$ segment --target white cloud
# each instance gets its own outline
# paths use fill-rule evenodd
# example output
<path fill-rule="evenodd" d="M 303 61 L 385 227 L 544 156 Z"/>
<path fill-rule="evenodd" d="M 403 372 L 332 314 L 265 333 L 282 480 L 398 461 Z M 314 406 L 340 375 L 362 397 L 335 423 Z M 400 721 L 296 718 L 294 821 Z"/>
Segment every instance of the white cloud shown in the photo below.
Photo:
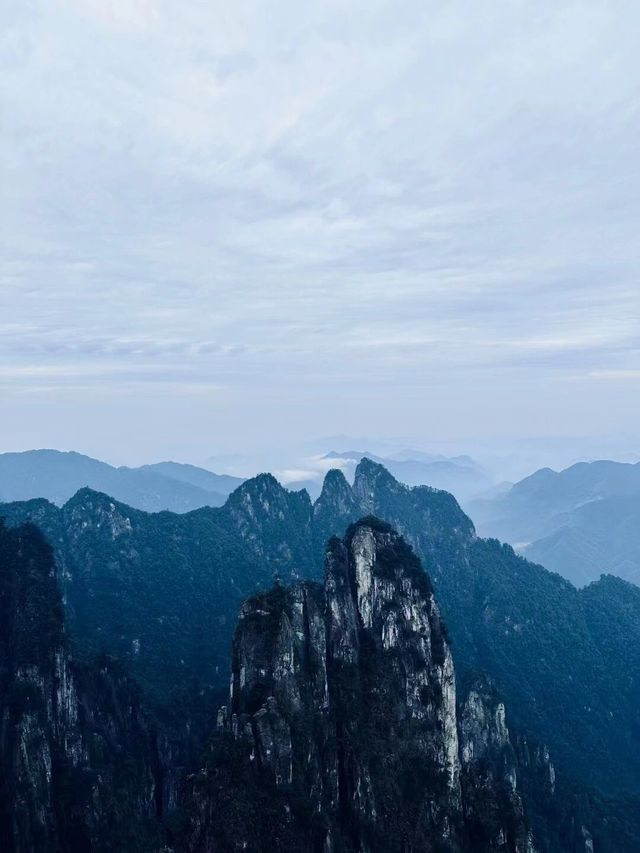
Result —
<path fill-rule="evenodd" d="M 137 31 L 147 29 L 160 20 L 160 6 L 153 0 L 66 0 L 65 5 L 79 13 L 87 13 L 94 16 L 101 23 L 119 30 L 132 30 Z"/>
<path fill-rule="evenodd" d="M 0 357 L 10 374 L 39 389 L 47 375 L 90 376 L 102 394 L 115 394 L 126 378 L 155 402 L 159 374 L 200 396 L 202 387 L 224 387 L 227 412 L 185 417 L 201 443 L 247 441 L 268 429 L 283 436 L 311 432 L 395 432 L 398 417 L 443 433 L 461 428 L 456 390 L 517 430 L 528 426 L 535 401 L 559 430 L 602 418 L 604 377 L 638 369 L 640 171 L 637 156 L 639 63 L 635 38 L 640 12 L 633 2 L 454 3 L 380 2 L 283 4 L 150 0 L 39 0 L 10 4 L 0 12 L 1 185 Z M 571 381 L 574 395 L 548 399 L 547 383 Z M 0 428 L 0 441 L 15 441 L 13 421 Z M 83 418 L 81 393 L 65 416 Z M 113 418 L 135 416 L 124 404 L 114 404 Z M 637 418 L 638 410 L 624 405 L 624 417 Z M 41 413 L 44 434 L 50 408 Z M 263 417 L 249 414 L 255 402 Z"/>

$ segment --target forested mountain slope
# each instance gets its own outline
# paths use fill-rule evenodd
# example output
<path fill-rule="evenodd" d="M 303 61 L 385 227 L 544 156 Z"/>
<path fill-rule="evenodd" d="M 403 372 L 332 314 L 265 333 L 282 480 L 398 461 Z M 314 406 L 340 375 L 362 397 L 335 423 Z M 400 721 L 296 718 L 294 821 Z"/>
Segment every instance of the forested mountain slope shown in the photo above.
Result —
<path fill-rule="evenodd" d="M 61 509 L 41 501 L 3 506 L 0 512 L 14 523 L 29 517 L 42 527 L 56 549 L 73 635 L 81 649 L 107 650 L 125 662 L 153 695 L 164 701 L 198 684 L 212 689 L 227 683 L 228 653 L 236 613 L 244 597 L 257 590 L 268 588 L 276 575 L 283 580 L 320 577 L 324 544 L 331 535 L 342 535 L 351 522 L 371 513 L 392 524 L 411 543 L 432 578 L 452 640 L 454 659 L 461 674 L 478 669 L 487 671 L 508 703 L 514 725 L 536 739 L 549 745 L 560 768 L 605 792 L 640 791 L 640 723 L 637 699 L 638 671 L 629 666 L 629 651 L 623 649 L 616 626 L 627 623 L 631 638 L 640 623 L 640 600 L 620 595 L 605 582 L 580 592 L 562 578 L 517 556 L 510 547 L 476 537 L 472 524 L 451 495 L 425 487 L 409 488 L 397 483 L 383 467 L 365 459 L 359 464 L 353 488 L 338 471 L 328 473 L 322 493 L 315 506 L 304 492 L 290 493 L 267 474 L 245 482 L 220 509 L 204 509 L 180 516 L 169 513 L 148 515 L 84 489 Z"/>
<path fill-rule="evenodd" d="M 541 563 L 550 570 L 558 572 L 579 587 L 596 580 L 602 573 L 610 573 L 635 583 L 640 582 L 640 465 L 602 460 L 589 463 L 578 463 L 560 472 L 543 468 L 514 485 L 508 492 L 495 498 L 472 501 L 469 507 L 480 532 L 514 544 L 527 558 Z"/>
<path fill-rule="evenodd" d="M 640 835 L 636 802 L 599 800 L 556 774 L 548 749 L 514 730 L 508 709 L 487 676 L 457 677 L 447 636 L 429 580 L 409 546 L 389 526 L 371 517 L 351 526 L 343 542 L 334 538 L 327 547 L 324 582 L 298 581 L 286 589 L 280 584 L 247 600 L 242 607 L 232 649 L 230 704 L 215 716 L 215 705 L 201 718 L 201 692 L 193 691 L 170 718 L 157 718 L 122 664 L 102 655 L 74 661 L 66 635 L 63 605 L 52 551 L 35 525 L 0 528 L 0 845 L 8 853 L 222 853 L 249 849 L 253 853 L 386 853 L 403 851 L 454 853 L 635 853 Z M 196 751 L 185 749 L 197 729 Z"/>

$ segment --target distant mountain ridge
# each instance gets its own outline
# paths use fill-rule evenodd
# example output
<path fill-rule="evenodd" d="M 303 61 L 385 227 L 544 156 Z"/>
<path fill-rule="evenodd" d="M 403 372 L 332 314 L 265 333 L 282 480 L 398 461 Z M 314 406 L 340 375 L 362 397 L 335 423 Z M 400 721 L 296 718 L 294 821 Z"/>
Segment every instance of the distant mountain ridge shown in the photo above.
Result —
<path fill-rule="evenodd" d="M 117 467 L 77 452 L 44 449 L 0 454 L 0 502 L 46 498 L 60 507 L 82 488 L 87 487 L 110 496 L 137 509 L 152 512 L 167 510 L 180 513 L 189 512 L 204 506 L 221 507 L 229 494 L 243 482 L 244 478 L 218 473 L 195 465 L 166 461 L 134 467 Z M 485 492 L 491 482 L 489 475 L 469 456 L 446 457 L 407 449 L 387 458 L 361 451 L 331 452 L 325 455 L 324 460 L 340 460 L 342 468 L 352 477 L 361 458 L 368 458 L 386 466 L 397 479 L 410 486 L 427 485 L 453 493 L 461 501 Z M 322 474 L 310 472 L 306 478 L 287 483 L 287 487 L 294 490 L 306 489 L 313 500 L 318 498 L 322 488 Z"/>
<path fill-rule="evenodd" d="M 333 451 L 326 454 L 323 458 L 329 460 L 333 459 L 346 461 L 355 467 L 364 457 L 382 465 L 400 481 L 410 486 L 426 485 L 453 493 L 458 500 L 465 500 L 487 490 L 492 483 L 491 477 L 480 465 L 467 455 L 448 457 L 438 454 L 428 454 L 407 449 L 385 457 L 365 451 L 350 450 L 341 452 Z"/>
<path fill-rule="evenodd" d="M 545 468 L 517 483 L 508 491 L 494 499 L 474 501 L 469 508 L 480 532 L 513 543 L 526 556 L 563 575 L 579 586 L 589 583 L 604 573 L 611 573 L 633 582 L 640 583 L 640 463 L 624 463 L 602 460 L 588 463 L 578 463 L 560 472 Z"/>
<path fill-rule="evenodd" d="M 213 473 L 195 466 L 171 462 L 164 462 L 137 468 L 117 467 L 78 453 L 53 450 L 35 450 L 18 453 L 0 453 L 0 502 L 44 498 L 60 506 L 70 499 L 80 488 L 87 487 L 105 493 L 133 507 L 151 512 L 166 510 L 177 512 L 188 512 L 203 506 L 221 506 L 229 493 L 241 483 L 242 479 Z"/>
<path fill-rule="evenodd" d="M 147 471 L 157 473 L 175 480 L 186 483 L 211 493 L 227 496 L 243 482 L 243 478 L 222 474 L 218 474 L 206 469 L 190 464 L 166 461 L 140 466 L 134 470 L 143 472 Z"/>

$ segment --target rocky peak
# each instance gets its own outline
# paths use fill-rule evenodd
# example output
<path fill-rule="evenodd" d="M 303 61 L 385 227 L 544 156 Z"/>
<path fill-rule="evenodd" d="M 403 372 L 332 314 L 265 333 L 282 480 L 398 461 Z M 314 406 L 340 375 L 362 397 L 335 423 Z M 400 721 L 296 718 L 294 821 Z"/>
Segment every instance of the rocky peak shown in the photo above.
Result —
<path fill-rule="evenodd" d="M 109 496 L 105 493 L 97 491 L 89 487 L 83 487 L 76 492 L 63 506 L 68 512 L 79 511 L 84 512 L 105 510 L 115 503 L 114 499 Z"/>
<path fill-rule="evenodd" d="M 313 558 L 311 544 L 312 503 L 307 492 L 303 490 L 295 492 L 287 490 L 270 474 L 262 474 L 246 481 L 231 494 L 224 507 L 218 511 L 221 518 L 237 531 L 246 546 L 267 566 L 276 574 L 287 578 L 313 575 Z"/>
<path fill-rule="evenodd" d="M 406 538 L 414 548 L 423 554 L 433 551 L 435 542 L 446 537 L 450 539 L 450 543 L 465 549 L 475 537 L 474 526 L 451 494 L 428 486 L 409 487 L 397 481 L 382 465 L 363 457 L 357 468 L 353 488 L 353 495 L 361 513 L 372 514 L 389 522 Z M 434 554 L 436 562 L 440 562 L 440 555 Z M 430 570 L 436 567 L 429 565 Z"/>
<path fill-rule="evenodd" d="M 322 490 L 320 495 L 314 506 L 314 515 L 321 513 L 326 506 L 330 507 L 333 513 L 337 512 L 340 515 L 350 511 L 356 502 L 353 493 L 352 489 L 342 471 L 338 469 L 331 469 L 327 473 L 324 479 Z"/>
<path fill-rule="evenodd" d="M 380 464 L 375 462 L 364 456 L 356 467 L 353 489 L 354 496 L 363 512 L 374 513 L 380 493 L 389 490 L 406 489 Z"/>
<path fill-rule="evenodd" d="M 246 481 L 230 495 L 222 512 L 228 512 L 241 523 L 263 523 L 283 521 L 289 516 L 311 516 L 311 501 L 306 490 L 288 491 L 272 474 L 261 474 Z"/>
<path fill-rule="evenodd" d="M 321 494 L 315 503 L 313 509 L 313 534 L 314 563 L 317 568 L 323 566 L 326 543 L 333 535 L 342 534 L 350 524 L 362 516 L 361 510 L 351 487 L 342 472 L 337 469 L 332 469 L 326 474 Z"/>
<path fill-rule="evenodd" d="M 219 726 L 246 747 L 248 764 L 267 786 L 274 785 L 283 810 L 281 816 L 297 839 L 307 831 L 296 823 L 296 803 L 304 801 L 314 818 L 301 851 L 426 851 L 527 851 L 519 842 L 527 837 L 520 800 L 501 799 L 501 780 L 483 779 L 482 794 L 468 796 L 466 785 L 473 777 L 459 739 L 463 737 L 468 750 L 483 748 L 484 758 L 507 748 L 508 732 L 503 718 L 478 690 L 467 698 L 468 713 L 458 716 L 455 676 L 448 640 L 429 581 L 410 547 L 390 526 L 370 517 L 351 525 L 344 539 L 332 538 L 327 548 L 324 584 L 300 583 L 288 588 L 278 586 L 247 601 L 242 608 L 233 646 L 230 704 L 219 714 Z M 486 827 L 483 796 L 500 804 L 500 812 L 490 811 L 492 824 Z M 237 838 L 238 845 L 252 849 L 252 838 Z M 478 845 L 476 827 L 483 827 L 485 841 Z"/>
<path fill-rule="evenodd" d="M 77 492 L 62 508 L 63 515 L 67 523 L 74 524 L 78 527 L 77 536 L 105 530 L 113 541 L 121 536 L 132 531 L 132 519 L 136 511 L 103 493 L 85 487 Z"/>

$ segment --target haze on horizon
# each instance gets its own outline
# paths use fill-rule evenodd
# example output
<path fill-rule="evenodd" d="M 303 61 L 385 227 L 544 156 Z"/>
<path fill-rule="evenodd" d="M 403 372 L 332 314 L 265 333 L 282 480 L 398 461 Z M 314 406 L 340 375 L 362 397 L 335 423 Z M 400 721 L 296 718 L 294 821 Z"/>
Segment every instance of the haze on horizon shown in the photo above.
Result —
<path fill-rule="evenodd" d="M 9 0 L 0 11 L 0 215 L 2 250 L 0 297 L 0 451 L 44 447 L 72 448 L 120 463 L 172 458 L 198 461 L 218 452 L 254 452 L 324 435 L 400 436 L 425 448 L 516 447 L 518 442 L 565 448 L 568 461 L 581 453 L 622 454 L 636 450 L 640 413 L 640 240 L 640 59 L 637 48 L 640 7 L 632 2 L 378 2 L 282 4 L 147 0 Z"/>

